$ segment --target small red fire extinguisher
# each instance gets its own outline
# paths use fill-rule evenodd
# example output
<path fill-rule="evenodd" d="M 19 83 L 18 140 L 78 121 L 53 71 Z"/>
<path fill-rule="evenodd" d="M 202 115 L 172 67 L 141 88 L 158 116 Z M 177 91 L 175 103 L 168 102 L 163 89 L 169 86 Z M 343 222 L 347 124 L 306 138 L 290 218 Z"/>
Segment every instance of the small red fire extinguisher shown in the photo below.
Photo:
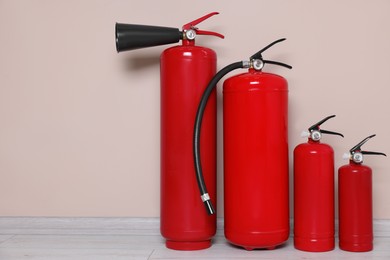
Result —
<path fill-rule="evenodd" d="M 350 160 L 348 165 L 341 166 L 338 171 L 339 210 L 339 247 L 343 250 L 355 252 L 364 252 L 373 250 L 373 227 L 372 204 L 372 169 L 363 164 L 363 155 L 381 155 L 386 156 L 386 154 L 380 152 L 362 151 L 360 147 L 376 134 L 369 136 L 353 147 L 345 157 Z"/>
<path fill-rule="evenodd" d="M 333 250 L 335 245 L 334 236 L 335 231 L 334 220 L 334 153 L 333 149 L 330 145 L 320 142 L 322 134 L 344 135 L 336 132 L 320 129 L 320 125 L 331 118 L 335 117 L 335 114 L 327 117 L 310 127 L 307 132 L 302 133 L 302 137 L 308 137 L 308 142 L 300 144 L 294 149 L 294 245 L 296 249 L 313 252 L 320 252 Z"/>
<path fill-rule="evenodd" d="M 292 69 L 288 64 L 262 59 L 262 53 L 275 44 L 286 39 L 280 39 L 270 44 L 252 56 L 249 60 L 233 63 L 220 70 L 208 85 L 200 102 L 195 124 L 194 137 L 194 153 L 197 176 L 202 187 L 202 171 L 199 140 L 201 131 L 202 115 L 209 96 L 220 79 L 230 71 L 240 68 L 249 68 L 249 71 L 232 77 L 225 80 L 223 88 L 224 166 L 224 232 L 228 241 L 249 250 L 257 248 L 267 248 L 272 249 L 286 241 L 289 235 L 288 162 L 288 142 L 287 138 L 288 120 L 288 92 L 287 81 L 279 75 L 268 73 L 262 71 L 264 64 L 280 65 Z"/>
<path fill-rule="evenodd" d="M 194 45 L 196 35 L 211 35 L 223 38 L 223 35 L 214 32 L 204 31 L 194 27 L 199 23 L 218 13 L 214 12 L 204 16 L 183 26 L 181 31 L 176 28 L 128 24 L 116 24 L 116 46 L 118 52 L 128 50 L 172 43 L 182 40 L 182 44 L 166 49 L 161 55 L 160 61 L 161 85 L 161 203 L 161 235 L 166 238 L 166 246 L 171 249 L 182 250 L 196 250 L 211 247 L 211 240 L 216 231 L 216 217 L 205 214 L 204 207 L 198 198 L 192 152 L 192 130 L 198 103 L 207 84 L 216 73 L 216 53 L 211 49 Z M 212 97 L 206 108 L 202 140 L 203 149 L 200 151 L 203 157 L 204 173 L 204 180 L 210 189 L 206 192 L 208 197 L 207 201 L 216 199 L 216 95 L 213 91 Z"/>

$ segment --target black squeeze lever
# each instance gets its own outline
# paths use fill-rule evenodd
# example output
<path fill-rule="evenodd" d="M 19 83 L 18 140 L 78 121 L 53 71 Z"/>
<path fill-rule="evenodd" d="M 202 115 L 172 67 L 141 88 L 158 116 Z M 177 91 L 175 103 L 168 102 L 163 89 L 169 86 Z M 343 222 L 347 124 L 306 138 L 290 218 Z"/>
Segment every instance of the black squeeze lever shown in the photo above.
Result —
<path fill-rule="evenodd" d="M 278 43 L 286 40 L 286 38 L 282 38 L 280 39 L 275 41 L 271 43 L 256 53 L 250 57 L 250 60 L 256 60 L 256 59 L 260 60 L 265 64 L 270 64 L 282 66 L 287 68 L 292 69 L 292 66 L 291 66 L 287 64 L 275 61 L 268 60 L 264 60 L 262 56 L 262 53 L 274 45 Z"/>
<path fill-rule="evenodd" d="M 339 136 L 343 137 L 345 136 L 339 133 L 327 130 L 321 129 L 320 130 L 320 125 L 324 124 L 323 123 L 336 116 L 337 115 L 332 115 L 326 117 L 320 121 L 309 127 L 309 133 L 312 140 L 317 141 L 321 139 L 321 134 L 339 135 Z"/>
<path fill-rule="evenodd" d="M 358 153 L 370 155 L 381 155 L 386 156 L 386 154 L 385 153 L 377 152 L 367 151 L 363 151 L 361 150 L 361 146 L 367 142 L 370 139 L 375 136 L 377 136 L 374 134 L 369 136 L 364 139 L 359 143 L 352 148 L 351 147 L 350 152 L 353 156 L 353 154 Z"/>

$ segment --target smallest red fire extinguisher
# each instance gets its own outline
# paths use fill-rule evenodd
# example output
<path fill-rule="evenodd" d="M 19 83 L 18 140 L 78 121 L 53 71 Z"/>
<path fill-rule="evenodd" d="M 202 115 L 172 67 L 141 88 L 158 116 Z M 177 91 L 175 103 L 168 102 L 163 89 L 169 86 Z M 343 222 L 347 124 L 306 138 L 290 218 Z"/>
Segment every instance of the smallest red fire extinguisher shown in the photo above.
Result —
<path fill-rule="evenodd" d="M 355 252 L 364 252 L 373 250 L 373 228 L 372 205 L 372 169 L 363 164 L 363 155 L 382 155 L 386 156 L 386 154 L 380 152 L 362 151 L 360 147 L 371 138 L 375 136 L 375 134 L 366 138 L 352 148 L 344 157 L 349 160 L 349 164 L 339 168 L 338 173 L 339 207 L 339 247 L 343 250 Z"/>
<path fill-rule="evenodd" d="M 335 117 L 335 115 L 331 115 L 320 121 L 309 128 L 304 137 L 308 137 L 308 142 L 298 145 L 294 151 L 294 247 L 302 251 L 318 252 L 329 251 L 334 249 L 334 159 L 334 153 L 333 149 L 330 145 L 319 142 L 323 134 L 330 134 L 342 136 L 342 134 L 322 129 L 320 129 L 320 125 L 331 118 Z"/>

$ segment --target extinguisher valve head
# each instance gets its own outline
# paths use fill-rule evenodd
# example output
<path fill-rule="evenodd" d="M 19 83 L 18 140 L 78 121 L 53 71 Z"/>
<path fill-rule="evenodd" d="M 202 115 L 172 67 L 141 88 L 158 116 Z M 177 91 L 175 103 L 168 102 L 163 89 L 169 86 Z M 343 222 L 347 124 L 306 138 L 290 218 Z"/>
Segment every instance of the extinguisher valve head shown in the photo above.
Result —
<path fill-rule="evenodd" d="M 310 134 L 310 138 L 314 141 L 318 141 L 320 140 L 322 136 L 321 131 L 317 130 L 313 130 Z"/>
<path fill-rule="evenodd" d="M 184 37 L 182 38 L 189 40 L 194 40 L 196 37 L 196 30 L 192 29 L 190 29 L 185 31 L 184 32 Z"/>
<path fill-rule="evenodd" d="M 354 152 L 351 157 L 352 157 L 351 159 L 356 163 L 362 163 L 363 161 L 363 154 L 360 152 Z"/>
<path fill-rule="evenodd" d="M 253 69 L 254 69 L 258 71 L 262 70 L 262 69 L 264 66 L 264 61 L 261 59 L 254 59 L 251 61 Z"/>

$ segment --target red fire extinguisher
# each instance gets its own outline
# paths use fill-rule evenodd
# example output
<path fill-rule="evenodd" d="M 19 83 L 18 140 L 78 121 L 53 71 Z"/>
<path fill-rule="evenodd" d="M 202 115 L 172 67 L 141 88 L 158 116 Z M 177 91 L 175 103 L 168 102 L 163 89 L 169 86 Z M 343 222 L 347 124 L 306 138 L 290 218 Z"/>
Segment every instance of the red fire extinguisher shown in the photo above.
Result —
<path fill-rule="evenodd" d="M 209 217 L 205 212 L 202 203 L 198 199 L 192 153 L 192 135 L 193 125 L 198 103 L 207 84 L 216 73 L 216 53 L 211 49 L 194 45 L 196 35 L 211 35 L 223 38 L 223 35 L 213 32 L 200 30 L 194 26 L 212 16 L 219 13 L 213 12 L 183 26 L 181 31 L 175 28 L 127 24 L 116 24 L 116 44 L 118 52 L 128 50 L 177 42 L 182 39 L 182 44 L 165 50 L 161 55 L 160 63 L 161 83 L 161 216 L 161 235 L 166 238 L 166 246 L 171 249 L 184 250 L 194 250 L 203 249 L 211 246 L 211 240 L 216 231 L 216 216 Z M 204 180 L 209 188 L 208 192 L 209 198 L 215 201 L 216 194 L 216 95 L 213 91 L 212 97 L 206 108 L 204 127 L 202 131 L 202 151 L 204 170 Z"/>
<path fill-rule="evenodd" d="M 196 168 L 203 200 L 202 179 L 202 169 L 200 157 L 200 145 L 199 141 L 202 116 L 208 97 L 219 80 L 230 71 L 240 68 L 249 68 L 248 72 L 234 76 L 226 80 L 223 87 L 224 151 L 224 229 L 227 240 L 233 244 L 243 247 L 248 250 L 259 248 L 274 248 L 288 239 L 289 233 L 288 162 L 288 155 L 287 126 L 288 122 L 287 103 L 287 81 L 279 75 L 263 72 L 262 69 L 265 63 L 279 65 L 290 68 L 291 66 L 278 62 L 262 59 L 262 53 L 271 46 L 286 39 L 281 39 L 272 43 L 252 56 L 249 61 L 236 62 L 227 66 L 217 73 L 207 86 L 199 106 L 195 124 L 194 139 L 194 155 Z"/>
<path fill-rule="evenodd" d="M 333 250 L 335 245 L 334 236 L 335 229 L 334 224 L 334 152 L 331 146 L 320 142 L 322 134 L 330 134 L 342 136 L 342 134 L 322 129 L 320 129 L 320 125 L 331 118 L 336 117 L 333 115 L 325 118 L 312 126 L 304 133 L 309 142 L 300 144 L 294 149 L 294 247 L 300 250 L 314 252 L 320 252 Z"/>
<path fill-rule="evenodd" d="M 339 168 L 338 173 L 339 208 L 339 247 L 343 250 L 355 252 L 364 252 L 373 250 L 373 227 L 372 204 L 372 169 L 363 164 L 363 155 L 381 155 L 386 156 L 386 154 L 380 152 L 362 151 L 361 146 L 371 138 L 375 136 L 375 134 L 364 139 L 350 150 L 349 154 L 345 156 L 350 160 L 348 165 L 345 165 Z"/>

